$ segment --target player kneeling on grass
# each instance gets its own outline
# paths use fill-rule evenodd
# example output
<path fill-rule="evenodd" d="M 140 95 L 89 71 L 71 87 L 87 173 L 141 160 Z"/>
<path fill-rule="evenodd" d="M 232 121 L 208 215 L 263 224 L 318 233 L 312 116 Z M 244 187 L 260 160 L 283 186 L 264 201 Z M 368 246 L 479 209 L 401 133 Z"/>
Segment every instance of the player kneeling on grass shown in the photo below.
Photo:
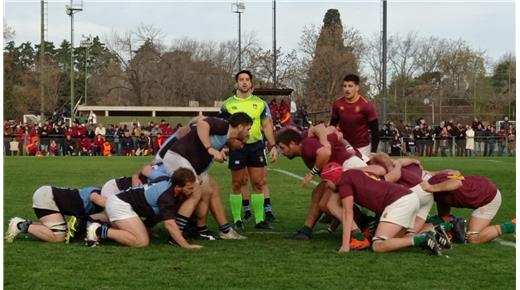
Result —
<path fill-rule="evenodd" d="M 174 171 L 170 180 L 134 188 L 109 197 L 106 203 L 106 211 L 111 224 L 92 223 L 87 229 L 86 246 L 96 246 L 100 240 L 110 239 L 127 246 L 134 247 L 146 247 L 149 243 L 149 234 L 141 218 L 153 218 L 159 215 L 163 221 L 168 232 L 178 245 L 184 248 L 197 249 L 203 246 L 190 244 L 185 240 L 175 221 L 176 212 L 175 210 L 179 205 L 180 201 L 186 196 L 189 198 L 183 203 L 189 202 L 194 203 L 189 207 L 194 208 L 196 204 L 200 199 L 200 194 L 194 193 L 194 185 L 196 178 L 192 170 L 185 168 L 180 168 Z"/>
<path fill-rule="evenodd" d="M 90 197 L 91 193 L 100 191 L 100 189 L 95 187 L 87 187 L 79 189 L 74 189 L 49 186 L 42 186 L 33 193 L 33 208 L 36 215 L 40 221 L 40 223 L 18 217 L 15 217 L 10 220 L 7 232 L 5 238 L 7 242 L 13 242 L 14 238 L 20 233 L 28 233 L 43 241 L 52 242 L 64 242 L 66 237 L 67 229 L 67 223 L 64 217 L 65 215 L 81 217 L 85 219 L 91 219 L 90 215 L 93 215 L 102 211 L 102 209 L 91 202 Z"/>
<path fill-rule="evenodd" d="M 481 176 L 469 176 L 453 175 L 446 173 L 439 173 L 430 178 L 424 188 L 426 190 L 434 193 L 434 197 L 439 212 L 439 216 L 449 215 L 451 207 L 474 209 L 467 228 L 467 242 L 478 244 L 488 242 L 504 234 L 516 232 L 516 225 L 512 222 L 499 225 L 490 225 L 491 220 L 494 218 L 500 207 L 502 198 L 500 192 L 494 184 L 486 178 Z"/>
<path fill-rule="evenodd" d="M 353 169 L 342 172 L 340 164 L 330 163 L 324 167 L 321 177 L 327 180 L 329 185 L 337 194 L 332 195 L 329 200 L 328 205 L 330 212 L 343 223 L 343 241 L 339 252 L 348 252 L 350 248 L 350 238 L 353 221 L 353 209 L 354 203 L 372 211 L 381 217 L 373 239 L 372 248 L 375 252 L 389 252 L 412 246 L 422 247 L 429 250 L 436 255 L 441 255 L 441 250 L 434 233 L 428 232 L 417 234 L 413 234 L 413 226 L 419 207 L 419 199 L 411 190 L 400 185 L 384 181 L 364 171 Z"/>

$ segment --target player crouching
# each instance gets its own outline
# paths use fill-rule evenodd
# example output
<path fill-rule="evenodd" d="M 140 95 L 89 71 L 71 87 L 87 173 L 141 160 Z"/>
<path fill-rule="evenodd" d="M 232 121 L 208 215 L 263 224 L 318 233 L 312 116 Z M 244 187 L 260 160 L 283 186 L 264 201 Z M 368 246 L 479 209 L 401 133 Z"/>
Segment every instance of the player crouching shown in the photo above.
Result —
<path fill-rule="evenodd" d="M 327 205 L 331 213 L 343 223 L 343 232 L 342 245 L 338 252 L 350 252 L 350 238 L 354 212 L 352 211 L 355 203 L 372 211 L 381 217 L 373 239 L 372 248 L 374 252 L 389 252 L 412 246 L 421 247 L 429 250 L 432 254 L 441 255 L 441 250 L 434 233 L 429 232 L 414 234 L 413 229 L 415 218 L 419 209 L 419 199 L 411 190 L 403 186 L 384 181 L 364 171 L 353 169 L 342 172 L 342 167 L 336 163 L 328 163 L 324 168 L 321 176 L 336 193 L 331 196 Z"/>
<path fill-rule="evenodd" d="M 141 218 L 153 218 L 158 216 L 164 221 L 165 227 L 177 244 L 184 248 L 197 249 L 203 247 L 199 245 L 189 244 L 184 238 L 175 221 L 176 210 L 179 206 L 180 201 L 186 197 L 193 199 L 193 195 L 198 194 L 195 200 L 200 200 L 200 193 L 194 192 L 194 185 L 196 178 L 192 170 L 185 168 L 179 168 L 173 172 L 170 180 L 156 183 L 148 186 L 135 187 L 115 195 L 110 196 L 107 200 L 105 209 L 109 218 L 111 224 L 92 223 L 87 229 L 87 236 L 85 240 L 87 246 L 96 246 L 102 240 L 110 239 L 124 245 L 132 247 L 144 247 L 148 245 L 150 240 L 146 227 Z M 197 204 L 195 203 L 192 208 Z"/>
<path fill-rule="evenodd" d="M 64 217 L 66 215 L 80 217 L 90 220 L 90 216 L 102 211 L 103 209 L 97 206 L 90 201 L 90 195 L 94 192 L 100 192 L 100 189 L 95 187 L 87 187 L 79 189 L 74 189 L 49 186 L 42 186 L 35 191 L 33 195 L 33 208 L 36 215 L 41 223 L 36 223 L 30 220 L 17 217 L 13 217 L 9 223 L 5 238 L 10 244 L 19 233 L 28 233 L 41 240 L 49 242 L 64 242 L 66 238 L 67 228 L 67 223 Z"/>

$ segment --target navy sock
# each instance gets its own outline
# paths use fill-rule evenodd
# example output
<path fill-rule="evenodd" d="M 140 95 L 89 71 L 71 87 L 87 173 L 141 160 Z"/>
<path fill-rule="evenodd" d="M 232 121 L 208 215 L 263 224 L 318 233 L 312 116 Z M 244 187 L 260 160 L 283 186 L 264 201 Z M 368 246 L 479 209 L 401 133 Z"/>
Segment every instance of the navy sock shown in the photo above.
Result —
<path fill-rule="evenodd" d="M 209 234 L 209 231 L 206 225 L 202 226 L 197 226 L 196 228 L 198 233 L 201 234 Z"/>
<path fill-rule="evenodd" d="M 265 198 L 264 201 L 264 212 L 272 212 L 272 207 L 270 202 L 270 198 Z"/>
<path fill-rule="evenodd" d="M 244 199 L 242 202 L 242 206 L 244 210 L 245 211 L 249 211 L 249 212 L 251 211 L 250 202 L 249 200 Z"/>
<path fill-rule="evenodd" d="M 31 220 L 26 220 L 22 222 L 20 222 L 17 224 L 17 228 L 23 233 L 27 233 L 28 231 L 29 226 L 33 223 L 32 222 Z"/>
<path fill-rule="evenodd" d="M 100 228 L 100 235 L 99 235 L 101 239 L 108 239 L 108 231 L 110 227 L 110 224 L 108 223 L 104 223 Z"/>
<path fill-rule="evenodd" d="M 224 224 L 219 226 L 219 230 L 224 233 L 228 233 L 230 231 L 231 227 L 232 226 L 228 223 Z"/>
<path fill-rule="evenodd" d="M 176 223 L 179 228 L 179 229 L 181 232 L 184 231 L 185 228 L 188 223 L 188 218 L 184 216 L 180 215 L 177 215 L 175 219 Z"/>

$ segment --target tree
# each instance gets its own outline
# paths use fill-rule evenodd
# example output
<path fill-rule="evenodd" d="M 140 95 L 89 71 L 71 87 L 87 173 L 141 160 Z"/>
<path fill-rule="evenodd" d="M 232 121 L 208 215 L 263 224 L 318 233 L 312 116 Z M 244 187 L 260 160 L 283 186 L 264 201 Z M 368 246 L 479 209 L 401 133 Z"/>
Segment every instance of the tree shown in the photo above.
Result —
<path fill-rule="evenodd" d="M 354 51 L 354 46 L 345 46 L 344 32 L 339 13 L 337 9 L 329 9 L 325 15 L 319 35 L 317 39 L 313 57 L 310 65 L 305 83 L 305 92 L 309 105 L 310 110 L 323 110 L 323 104 L 331 102 L 340 92 L 340 84 L 344 76 L 348 73 L 353 73 L 358 74 L 358 61 Z M 315 38 L 312 36 L 304 36 L 301 41 L 310 45 Z M 308 47 L 305 47 L 309 56 L 311 54 Z"/>

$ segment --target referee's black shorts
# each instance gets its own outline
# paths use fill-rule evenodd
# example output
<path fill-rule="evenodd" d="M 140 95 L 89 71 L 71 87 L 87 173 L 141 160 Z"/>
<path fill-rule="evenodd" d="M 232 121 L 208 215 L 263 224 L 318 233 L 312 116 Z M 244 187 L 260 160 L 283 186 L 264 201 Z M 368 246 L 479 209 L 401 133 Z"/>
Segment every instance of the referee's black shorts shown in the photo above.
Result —
<path fill-rule="evenodd" d="M 233 150 L 229 152 L 229 161 L 228 165 L 229 169 L 234 170 L 238 170 L 242 169 L 246 167 L 264 167 L 267 165 L 266 161 L 266 157 L 264 152 L 265 146 L 263 140 L 255 143 L 250 144 L 246 144 L 242 149 L 238 150 Z"/>

